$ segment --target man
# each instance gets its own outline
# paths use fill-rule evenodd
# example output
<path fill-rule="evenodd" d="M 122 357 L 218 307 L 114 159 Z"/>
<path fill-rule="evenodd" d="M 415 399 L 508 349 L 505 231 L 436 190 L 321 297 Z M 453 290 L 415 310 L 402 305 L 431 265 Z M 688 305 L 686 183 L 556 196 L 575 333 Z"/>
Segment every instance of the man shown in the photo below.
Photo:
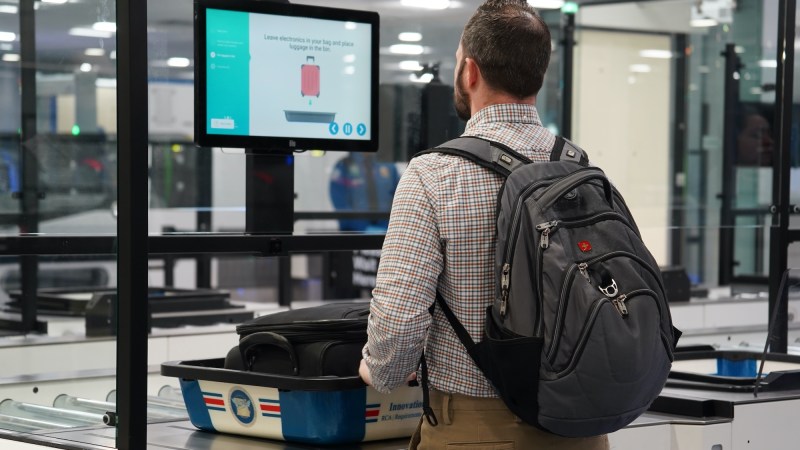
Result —
<path fill-rule="evenodd" d="M 439 291 L 476 342 L 482 338 L 486 307 L 494 302 L 495 208 L 502 177 L 460 157 L 435 153 L 414 158 L 404 173 L 396 191 L 373 296 L 367 339 L 360 370 L 363 380 L 384 393 L 404 383 L 417 370 L 424 347 L 431 390 L 431 406 L 439 422 L 436 427 L 423 420 L 411 441 L 411 449 L 608 449 L 607 436 L 573 440 L 553 435 L 519 421 L 504 405 L 488 381 L 472 361 L 439 307 L 428 313 Z M 454 100 L 457 112 L 467 123 L 463 136 L 475 136 L 504 144 L 538 162 L 548 161 L 555 137 L 543 127 L 534 104 L 548 64 L 551 47 L 550 33 L 545 23 L 524 0 L 487 0 L 466 24 L 456 56 Z"/>

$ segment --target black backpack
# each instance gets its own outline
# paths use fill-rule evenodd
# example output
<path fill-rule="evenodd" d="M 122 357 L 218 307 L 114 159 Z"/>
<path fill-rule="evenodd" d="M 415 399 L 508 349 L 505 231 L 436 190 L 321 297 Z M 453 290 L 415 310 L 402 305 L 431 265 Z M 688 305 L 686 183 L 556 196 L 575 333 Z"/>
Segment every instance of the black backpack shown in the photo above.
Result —
<path fill-rule="evenodd" d="M 549 162 L 536 163 L 501 144 L 475 138 L 457 138 L 425 153 L 443 153 L 461 156 L 506 177 L 497 197 L 496 294 L 494 304 L 487 309 L 484 339 L 476 344 L 437 291 L 437 301 L 473 360 L 494 387 L 509 409 L 526 423 L 565 437 L 596 436 L 623 428 L 645 411 L 666 383 L 679 333 L 673 326 L 659 267 L 643 242 L 624 200 L 599 168 L 589 166 L 585 152 L 558 136 Z M 432 426 L 437 422 L 427 404 L 425 413 Z M 422 358 L 423 386 L 426 390 L 427 368 Z"/>

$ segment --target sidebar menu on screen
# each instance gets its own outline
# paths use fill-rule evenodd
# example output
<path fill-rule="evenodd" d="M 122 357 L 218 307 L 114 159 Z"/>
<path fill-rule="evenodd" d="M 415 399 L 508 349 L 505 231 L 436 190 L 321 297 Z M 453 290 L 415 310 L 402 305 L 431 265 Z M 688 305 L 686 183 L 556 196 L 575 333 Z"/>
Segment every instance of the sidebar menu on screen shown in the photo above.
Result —
<path fill-rule="evenodd" d="M 206 19 L 206 80 L 207 109 L 206 128 L 208 134 L 231 135 L 249 135 L 250 98 L 249 91 L 249 14 L 244 12 L 208 9 Z"/>

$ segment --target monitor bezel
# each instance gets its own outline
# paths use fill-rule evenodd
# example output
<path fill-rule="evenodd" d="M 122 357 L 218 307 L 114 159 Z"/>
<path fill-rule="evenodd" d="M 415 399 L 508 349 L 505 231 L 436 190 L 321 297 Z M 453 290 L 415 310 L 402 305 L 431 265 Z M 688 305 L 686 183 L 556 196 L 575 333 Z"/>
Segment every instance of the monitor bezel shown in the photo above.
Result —
<path fill-rule="evenodd" d="M 194 39 L 195 63 L 194 67 L 195 107 L 195 142 L 198 146 L 209 147 L 243 148 L 256 152 L 283 152 L 297 150 L 317 150 L 363 152 L 377 152 L 379 139 L 378 112 L 379 16 L 376 12 L 256 0 L 194 0 Z M 208 9 L 213 9 L 342 21 L 349 21 L 371 25 L 371 55 L 370 112 L 371 130 L 369 139 L 320 138 L 208 134 L 207 129 L 207 80 L 206 67 L 207 43 L 205 38 L 206 22 L 206 13 Z"/>

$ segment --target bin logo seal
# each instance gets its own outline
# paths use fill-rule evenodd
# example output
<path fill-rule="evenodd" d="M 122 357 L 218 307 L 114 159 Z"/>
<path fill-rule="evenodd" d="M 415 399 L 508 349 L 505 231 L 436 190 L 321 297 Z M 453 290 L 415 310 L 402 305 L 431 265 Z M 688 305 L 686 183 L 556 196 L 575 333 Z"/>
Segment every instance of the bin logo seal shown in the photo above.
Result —
<path fill-rule="evenodd" d="M 256 418 L 255 409 L 252 400 L 245 391 L 237 387 L 231 390 L 229 403 L 231 406 L 231 412 L 239 423 L 245 426 L 249 426 L 253 424 Z"/>

